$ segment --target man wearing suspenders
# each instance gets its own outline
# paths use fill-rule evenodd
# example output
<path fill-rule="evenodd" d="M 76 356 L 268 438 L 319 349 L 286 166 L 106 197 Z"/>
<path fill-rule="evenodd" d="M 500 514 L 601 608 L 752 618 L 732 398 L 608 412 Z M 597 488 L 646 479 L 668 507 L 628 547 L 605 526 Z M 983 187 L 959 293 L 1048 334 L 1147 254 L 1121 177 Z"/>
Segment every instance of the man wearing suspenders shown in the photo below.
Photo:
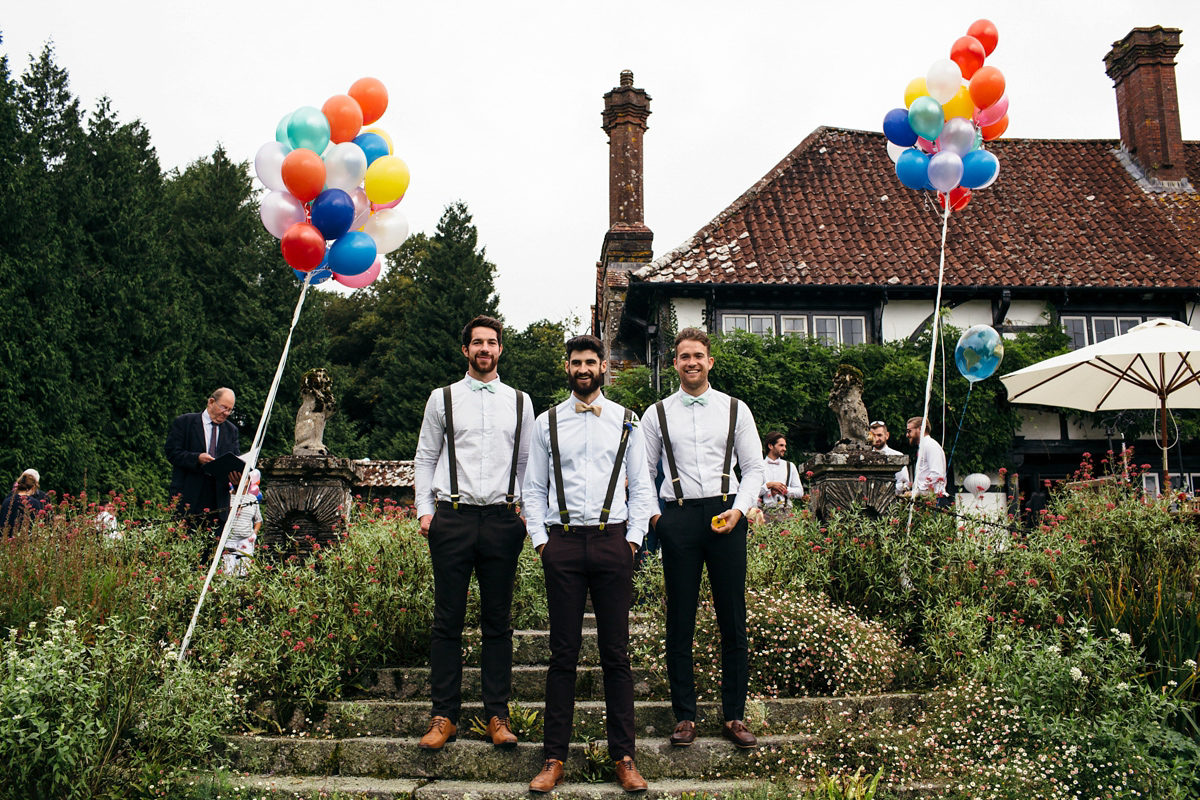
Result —
<path fill-rule="evenodd" d="M 549 613 L 551 658 L 546 683 L 544 767 L 530 784 L 531 791 L 550 792 L 562 781 L 572 728 L 577 664 L 582 638 L 582 620 L 589 591 L 596 617 L 598 643 L 603 672 L 609 754 L 616 764 L 616 778 L 626 791 L 645 791 L 647 784 L 634 766 L 635 732 L 633 683 L 627 647 L 634 558 L 644 536 L 651 513 L 658 509 L 648 472 L 643 437 L 637 417 L 631 411 L 605 398 L 600 391 L 607 366 L 601 341 L 586 334 L 566 342 L 566 368 L 572 395 L 537 419 L 524 486 L 525 508 L 533 546 L 542 557 Z"/>
<path fill-rule="evenodd" d="M 508 704 L 511 694 L 512 652 L 511 605 L 517 561 L 527 533 L 520 512 L 520 492 L 532 429 L 532 404 L 528 396 L 500 382 L 496 366 L 502 351 L 502 322 L 480 315 L 467 324 L 462 333 L 462 351 L 469 364 L 464 380 L 433 391 L 427 401 L 414 463 L 415 498 L 421 533 L 428 538 L 434 577 L 434 613 L 430 656 L 432 716 L 428 731 L 419 742 L 420 748 L 436 750 L 455 738 L 461 704 L 462 636 L 470 577 L 474 571 L 480 590 L 482 696 L 488 736 L 497 747 L 511 748 L 518 742 L 508 723 Z"/>
<path fill-rule="evenodd" d="M 804 492 L 797 467 L 786 460 L 787 441 L 783 433 L 776 431 L 770 431 L 765 438 L 767 453 L 763 461 L 764 473 L 764 484 L 759 495 L 759 504 L 768 519 L 777 520 L 785 516 L 794 501 L 803 497 Z"/>
<path fill-rule="evenodd" d="M 666 658 L 672 706 L 678 724 L 668 740 L 675 746 L 689 746 L 695 739 L 696 698 L 692 651 L 702 572 L 707 567 L 722 644 L 722 735 L 744 750 L 756 747 L 758 742 L 743 722 L 748 682 L 745 592 L 747 523 L 743 517 L 755 503 L 763 483 L 763 467 L 757 431 L 748 406 L 710 387 L 707 376 L 714 362 L 710 352 L 708 334 L 696 328 L 685 328 L 676 336 L 674 365 L 681 379 L 681 389 L 649 410 L 643 424 L 651 479 L 656 475 L 660 455 L 666 468 L 660 493 L 665 509 L 650 520 L 660 540 L 667 597 Z M 733 474 L 735 459 L 743 474 L 740 483 Z"/>

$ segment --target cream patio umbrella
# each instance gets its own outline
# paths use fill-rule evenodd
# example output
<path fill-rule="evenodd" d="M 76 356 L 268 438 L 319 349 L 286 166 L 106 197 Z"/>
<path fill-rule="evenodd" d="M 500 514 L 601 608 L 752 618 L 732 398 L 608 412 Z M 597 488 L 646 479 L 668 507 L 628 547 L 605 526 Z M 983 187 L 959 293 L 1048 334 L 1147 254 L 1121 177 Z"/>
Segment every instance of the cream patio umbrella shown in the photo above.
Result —
<path fill-rule="evenodd" d="M 1001 377 L 1011 402 L 1052 406 L 1092 411 L 1135 409 L 1160 409 L 1163 480 L 1167 481 L 1167 408 L 1200 408 L 1200 332 L 1179 321 L 1159 318 L 1139 324 L 1123 335 L 1046 360 Z"/>

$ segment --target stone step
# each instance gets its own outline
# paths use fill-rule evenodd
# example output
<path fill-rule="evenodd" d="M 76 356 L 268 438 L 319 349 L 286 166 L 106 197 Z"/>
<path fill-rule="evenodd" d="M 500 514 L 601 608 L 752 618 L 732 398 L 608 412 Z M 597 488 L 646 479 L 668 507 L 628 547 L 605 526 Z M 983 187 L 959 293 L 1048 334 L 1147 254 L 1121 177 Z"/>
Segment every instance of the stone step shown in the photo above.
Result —
<path fill-rule="evenodd" d="M 366 700 L 329 702 L 312 709 L 308 715 L 294 714 L 288 725 L 282 725 L 270 703 L 263 703 L 256 710 L 266 729 L 334 738 L 347 738 L 363 736 L 421 736 L 427 728 L 430 712 L 429 701 Z M 817 725 L 862 723 L 866 718 L 912 722 L 923 709 L 923 695 L 898 693 L 877 696 L 789 698 L 751 701 L 748 714 L 755 729 L 774 733 L 798 733 Z M 636 735 L 646 737 L 665 736 L 674 728 L 675 720 L 669 701 L 637 701 L 635 705 Z M 601 699 L 576 702 L 574 722 L 574 737 L 605 738 L 605 705 Z M 699 704 L 698 724 L 715 732 L 723 721 L 719 704 Z M 471 721 L 483 716 L 482 703 L 469 701 L 462 706 L 458 735 L 469 738 Z M 537 712 L 540 723 L 545 711 L 544 701 L 521 703 L 524 709 Z"/>
<path fill-rule="evenodd" d="M 385 698 L 399 700 L 430 697 L 429 667 L 388 667 L 366 670 L 358 676 L 357 689 L 347 693 L 347 698 Z M 543 665 L 514 665 L 512 676 L 512 698 L 522 703 L 544 699 L 547 666 Z M 603 681 L 601 668 L 597 666 L 580 666 L 577 671 L 576 696 L 580 701 L 603 698 Z M 665 676 L 654 675 L 645 670 L 633 669 L 635 697 L 643 699 L 667 699 L 668 693 Z M 463 667 L 462 697 L 464 701 L 481 699 L 480 671 L 479 667 Z"/>
<path fill-rule="evenodd" d="M 541 768 L 544 753 L 540 743 L 522 742 L 510 750 L 501 750 L 482 740 L 461 738 L 437 751 L 421 750 L 415 738 L 365 737 L 341 740 L 300 737 L 227 737 L 234 770 L 253 774 L 369 776 L 388 779 L 414 778 L 495 783 L 528 782 Z M 767 779 L 773 770 L 786 772 L 785 762 L 795 763 L 795 758 L 804 751 L 823 752 L 828 746 L 822 737 L 797 734 L 759 737 L 758 751 L 739 750 L 722 738 L 700 737 L 689 747 L 671 747 L 663 737 L 638 741 L 635 761 L 646 780 L 740 778 Z M 584 776 L 587 762 L 584 743 L 571 743 L 566 772 L 572 776 Z M 867 731 L 857 737 L 859 752 L 872 752 L 874 737 Z M 843 760 L 853 755 L 841 751 Z"/>

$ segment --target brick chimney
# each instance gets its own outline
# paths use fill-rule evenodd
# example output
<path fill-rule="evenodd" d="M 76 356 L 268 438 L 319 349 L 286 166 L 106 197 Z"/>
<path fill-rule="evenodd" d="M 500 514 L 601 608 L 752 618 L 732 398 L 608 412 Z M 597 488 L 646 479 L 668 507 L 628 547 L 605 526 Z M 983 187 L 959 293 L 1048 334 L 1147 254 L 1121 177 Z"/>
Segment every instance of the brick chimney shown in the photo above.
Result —
<path fill-rule="evenodd" d="M 1187 181 L 1175 75 L 1175 56 L 1181 47 L 1180 29 L 1156 27 L 1135 28 L 1123 39 L 1115 43 L 1104 59 L 1107 74 L 1114 82 L 1116 94 L 1122 144 L 1147 178 L 1160 183 Z"/>

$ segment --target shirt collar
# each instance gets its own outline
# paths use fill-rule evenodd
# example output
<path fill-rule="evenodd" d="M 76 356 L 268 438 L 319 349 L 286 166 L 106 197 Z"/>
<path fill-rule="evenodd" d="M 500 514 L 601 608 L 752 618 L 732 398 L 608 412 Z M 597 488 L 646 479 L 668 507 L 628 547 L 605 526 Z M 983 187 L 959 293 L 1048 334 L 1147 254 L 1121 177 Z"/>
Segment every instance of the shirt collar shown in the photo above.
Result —
<path fill-rule="evenodd" d="M 572 406 L 577 402 L 582 403 L 586 402 L 580 398 L 571 391 L 565 403 Z M 602 390 L 595 400 L 589 405 L 597 406 L 602 405 L 607 401 Z"/>
<path fill-rule="evenodd" d="M 501 383 L 498 373 L 492 380 L 488 381 L 484 381 L 483 383 L 495 383 L 498 387 Z M 468 372 L 464 374 L 463 382 L 469 385 L 473 379 Z"/>
<path fill-rule="evenodd" d="M 707 389 L 699 395 L 695 395 L 694 397 L 704 397 L 708 396 L 709 403 L 711 404 L 713 398 L 710 396 L 713 392 L 713 388 L 710 383 Z M 676 393 L 680 402 L 683 402 L 683 398 L 687 397 L 691 397 L 694 395 L 689 395 L 681 386 Z"/>
<path fill-rule="evenodd" d="M 202 413 L 202 421 L 205 426 L 209 425 L 213 423 L 213 421 L 206 408 Z"/>

